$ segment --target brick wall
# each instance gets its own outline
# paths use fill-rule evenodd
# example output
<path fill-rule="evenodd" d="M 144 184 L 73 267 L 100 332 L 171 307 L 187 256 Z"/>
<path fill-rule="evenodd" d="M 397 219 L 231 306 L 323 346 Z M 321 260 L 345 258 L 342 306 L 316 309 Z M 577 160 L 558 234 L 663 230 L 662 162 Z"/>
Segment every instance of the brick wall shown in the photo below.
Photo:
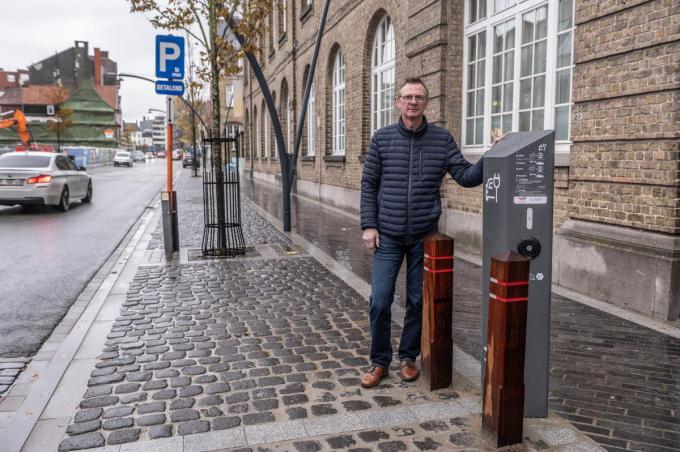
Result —
<path fill-rule="evenodd" d="M 680 149 L 678 145 L 680 112 L 680 4 L 673 0 L 635 1 L 578 1 L 576 8 L 575 63 L 573 86 L 571 169 L 568 203 L 568 217 L 675 234 L 680 233 Z"/>
<path fill-rule="evenodd" d="M 570 165 L 555 169 L 555 228 L 569 218 L 601 222 L 675 234 L 680 233 L 680 149 L 678 145 L 680 112 L 680 5 L 677 0 L 576 0 L 572 123 Z M 396 43 L 396 84 L 408 76 L 418 75 L 424 78 L 432 94 L 427 114 L 429 120 L 444 125 L 460 140 L 461 122 L 464 27 L 464 0 L 422 2 L 414 0 L 347 0 L 332 2 L 314 78 L 314 90 L 318 122 L 316 156 L 298 160 L 298 178 L 353 190 L 359 190 L 362 161 L 371 133 L 370 108 L 370 71 L 373 36 L 382 16 L 389 15 L 395 27 Z M 323 1 L 317 0 L 301 20 L 300 1 L 288 2 L 288 34 L 281 39 L 263 40 L 267 44 L 262 59 L 265 73 L 273 91 L 280 95 L 285 80 L 293 102 L 294 125 L 298 120 L 304 92 L 305 71 L 311 59 Z M 334 55 L 340 50 L 344 53 L 346 68 L 346 155 L 342 161 L 329 161 L 331 146 L 331 80 Z M 463 189 L 448 179 L 442 190 L 448 209 L 481 214 L 480 189 Z M 262 121 L 262 95 L 254 78 L 247 70 L 246 106 L 251 113 L 257 105 L 257 120 Z M 279 172 L 279 162 L 266 157 L 253 163 L 256 171 Z M 306 155 L 306 130 L 299 156 Z M 270 130 L 270 147 L 274 150 L 274 135 Z"/>

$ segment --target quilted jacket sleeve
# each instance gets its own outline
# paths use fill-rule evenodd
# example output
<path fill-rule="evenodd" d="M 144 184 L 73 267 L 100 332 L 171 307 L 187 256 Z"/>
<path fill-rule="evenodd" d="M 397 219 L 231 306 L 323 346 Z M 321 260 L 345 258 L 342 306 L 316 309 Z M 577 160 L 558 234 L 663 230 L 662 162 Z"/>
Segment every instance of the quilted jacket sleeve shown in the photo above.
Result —
<path fill-rule="evenodd" d="M 452 136 L 449 135 L 447 146 L 448 172 L 457 183 L 464 187 L 473 187 L 481 184 L 483 180 L 483 156 L 478 162 L 473 165 L 465 159 Z"/>
<path fill-rule="evenodd" d="M 377 137 L 374 135 L 369 145 L 367 157 L 365 161 L 361 181 L 360 213 L 361 229 L 378 228 L 378 201 L 380 185 L 380 180 L 382 173 L 382 166 L 380 156 L 377 147 Z"/>

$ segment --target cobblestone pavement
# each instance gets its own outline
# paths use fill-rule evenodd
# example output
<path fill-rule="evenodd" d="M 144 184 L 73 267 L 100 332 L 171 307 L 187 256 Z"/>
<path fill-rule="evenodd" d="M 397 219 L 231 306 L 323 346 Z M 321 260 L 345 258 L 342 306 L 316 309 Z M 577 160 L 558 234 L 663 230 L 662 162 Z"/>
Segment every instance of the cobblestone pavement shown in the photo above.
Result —
<path fill-rule="evenodd" d="M 192 177 L 191 171 L 184 169 L 179 174 L 175 182 L 175 188 L 178 200 L 178 219 L 180 247 L 191 249 L 200 249 L 202 244 L 204 218 L 202 184 L 202 177 Z M 290 241 L 270 224 L 260 217 L 250 206 L 250 201 L 244 198 L 241 205 L 242 225 L 249 225 L 243 229 L 246 246 L 251 246 L 264 243 L 279 243 L 286 244 Z M 148 250 L 164 249 L 162 222 L 159 222 L 147 246 Z"/>
<path fill-rule="evenodd" d="M 680 450 L 680 341 L 671 337 L 557 295 L 552 294 L 550 392 L 549 407 L 608 450 L 648 450 L 661 451 Z M 292 197 L 292 228 L 331 256 L 344 256 L 345 265 L 366 281 L 370 281 L 370 257 L 362 247 L 359 238 L 358 220 L 320 208 L 317 204 Z M 481 268 L 457 258 L 454 280 L 454 342 L 472 356 L 479 357 L 481 348 Z M 262 184 L 249 182 L 245 187 L 248 195 L 273 216 L 280 218 L 280 192 Z M 403 282 L 396 289 L 403 294 Z"/>
<path fill-rule="evenodd" d="M 249 259 L 174 266 L 148 266 L 140 268 L 130 288 L 120 316 L 115 322 L 103 352 L 92 374 L 79 411 L 66 432 L 71 436 L 61 443 L 60 450 L 70 450 L 239 427 L 408 406 L 458 398 L 459 394 L 451 390 L 432 393 L 420 390 L 417 383 L 404 383 L 392 375 L 376 390 L 367 391 L 359 388 L 359 374 L 367 366 L 368 342 L 365 300 L 309 257 L 289 257 L 281 259 Z M 445 428 L 455 442 L 464 441 L 464 425 L 454 425 Z M 352 441 L 338 437 L 329 441 Z M 395 324 L 394 335 L 400 334 Z"/>

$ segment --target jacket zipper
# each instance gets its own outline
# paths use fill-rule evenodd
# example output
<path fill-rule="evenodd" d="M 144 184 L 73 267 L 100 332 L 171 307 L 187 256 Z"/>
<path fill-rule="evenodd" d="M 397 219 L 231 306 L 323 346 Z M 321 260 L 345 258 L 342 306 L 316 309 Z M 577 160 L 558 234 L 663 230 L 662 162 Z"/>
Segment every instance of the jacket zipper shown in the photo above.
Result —
<path fill-rule="evenodd" d="M 408 186 L 407 191 L 407 212 L 406 235 L 410 237 L 410 217 L 411 191 L 412 169 L 413 145 L 413 133 L 411 133 L 410 141 L 409 162 Z"/>
<path fill-rule="evenodd" d="M 422 155 L 423 151 L 422 147 L 423 146 L 419 147 L 419 176 L 422 181 L 423 171 L 423 166 Z"/>

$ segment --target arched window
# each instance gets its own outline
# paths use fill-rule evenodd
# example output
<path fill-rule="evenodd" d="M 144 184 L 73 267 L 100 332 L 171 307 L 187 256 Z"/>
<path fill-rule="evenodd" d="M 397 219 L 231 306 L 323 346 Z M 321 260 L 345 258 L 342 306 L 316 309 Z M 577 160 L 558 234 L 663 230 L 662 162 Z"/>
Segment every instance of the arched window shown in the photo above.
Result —
<path fill-rule="evenodd" d="M 274 132 L 274 125 L 272 120 L 271 122 L 271 117 L 268 116 L 269 122 L 268 133 L 270 133 L 270 142 L 268 149 L 270 159 L 275 160 L 278 156 L 278 148 L 276 140 L 276 136 Z M 276 97 L 277 97 L 275 92 L 273 92 L 272 97 L 274 106 L 276 106 Z M 281 120 L 279 116 L 279 124 Z"/>
<path fill-rule="evenodd" d="M 292 103 L 290 100 L 288 85 L 286 80 L 284 79 L 281 90 L 281 102 L 279 111 L 281 112 L 282 130 L 284 134 L 285 143 L 287 152 L 291 152 L 292 148 L 293 125 L 292 122 Z"/>
<path fill-rule="evenodd" d="M 341 51 L 338 51 L 336 55 L 333 68 L 332 87 L 332 155 L 345 155 L 345 65 L 344 58 Z"/>
<path fill-rule="evenodd" d="M 315 104 L 314 83 L 312 82 L 311 88 L 308 101 L 307 108 L 307 156 L 315 156 L 316 140 L 316 109 Z"/>
<path fill-rule="evenodd" d="M 263 146 L 261 150 L 261 158 L 266 159 L 269 148 L 269 140 L 268 113 L 266 109 L 265 103 L 263 101 L 262 105 L 262 109 L 261 113 L 262 117 L 263 133 L 264 138 L 263 142 Z"/>
<path fill-rule="evenodd" d="M 372 60 L 371 110 L 372 132 L 393 122 L 394 107 L 393 103 L 395 79 L 395 45 L 394 28 L 389 16 L 385 16 L 381 21 L 376 31 L 373 43 Z"/>
<path fill-rule="evenodd" d="M 253 107 L 253 121 L 255 125 L 255 133 L 252 141 L 255 143 L 255 154 L 254 158 L 258 158 L 261 154 L 260 147 L 261 149 L 260 138 L 260 123 L 258 119 L 257 107 Z"/>

